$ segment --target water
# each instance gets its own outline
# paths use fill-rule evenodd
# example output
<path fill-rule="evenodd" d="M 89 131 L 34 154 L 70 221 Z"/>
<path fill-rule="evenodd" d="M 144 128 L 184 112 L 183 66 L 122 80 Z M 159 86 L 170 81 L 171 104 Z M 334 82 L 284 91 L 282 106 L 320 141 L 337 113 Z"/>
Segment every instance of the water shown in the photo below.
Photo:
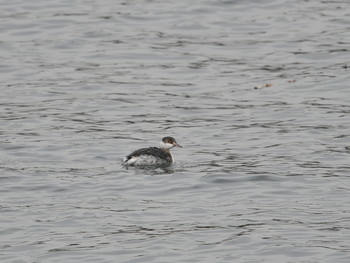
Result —
<path fill-rule="evenodd" d="M 1 36 L 0 159 L 1 200 L 0 211 L 0 262 L 296 262 L 349 262 L 350 210 L 349 198 L 350 150 L 350 92 L 349 88 L 350 40 L 350 7 L 348 1 L 204 1 L 63 1 L 0 1 Z M 123 156 L 138 148 L 155 145 L 165 135 L 174 136 L 184 148 L 173 149 L 176 165 L 168 169 L 124 169 L 120 164 Z"/>

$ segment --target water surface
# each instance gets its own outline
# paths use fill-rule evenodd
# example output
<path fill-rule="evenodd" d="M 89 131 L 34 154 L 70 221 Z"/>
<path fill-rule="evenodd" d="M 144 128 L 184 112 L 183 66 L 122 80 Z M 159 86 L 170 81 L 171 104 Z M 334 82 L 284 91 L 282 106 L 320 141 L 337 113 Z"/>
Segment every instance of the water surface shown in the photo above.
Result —
<path fill-rule="evenodd" d="M 345 1 L 288 1 L 284 0 L 254 1 L 144 1 L 56 1 L 29 1 L 0 2 L 0 59 L 1 85 L 0 110 L 0 179 L 1 183 L 0 228 L 0 262 L 296 262 L 348 262 L 350 249 L 349 237 L 350 111 L 349 70 L 350 56 L 349 3 Z M 121 158 L 137 148 L 157 145 L 161 137 L 170 135 L 185 147 L 174 149 L 175 165 L 166 169 L 126 169 L 121 166 Z"/>

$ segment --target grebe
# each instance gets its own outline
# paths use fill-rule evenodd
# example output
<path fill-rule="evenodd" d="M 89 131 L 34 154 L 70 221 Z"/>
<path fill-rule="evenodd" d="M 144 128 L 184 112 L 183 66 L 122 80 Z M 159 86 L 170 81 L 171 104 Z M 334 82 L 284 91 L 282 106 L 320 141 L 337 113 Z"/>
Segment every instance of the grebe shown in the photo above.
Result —
<path fill-rule="evenodd" d="M 170 149 L 176 146 L 181 147 L 176 141 L 173 137 L 164 137 L 161 141 L 159 147 L 155 147 L 143 148 L 139 149 L 124 157 L 123 161 L 123 165 L 130 166 L 158 166 L 169 165 L 175 162 L 170 152 Z"/>

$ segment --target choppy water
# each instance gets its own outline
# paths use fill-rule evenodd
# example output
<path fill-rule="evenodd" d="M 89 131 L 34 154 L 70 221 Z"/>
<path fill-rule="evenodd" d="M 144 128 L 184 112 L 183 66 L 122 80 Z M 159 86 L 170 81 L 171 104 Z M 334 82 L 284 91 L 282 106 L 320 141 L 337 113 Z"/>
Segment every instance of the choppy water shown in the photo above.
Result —
<path fill-rule="evenodd" d="M 110 0 L 88 1 L 0 1 L 0 61 L 1 83 L 0 112 L 0 192 L 0 262 L 338 262 L 349 262 L 350 256 L 350 92 L 349 88 L 350 40 L 350 3 L 346 1 L 291 1 L 281 0 L 259 1 L 114 1 Z M 154 170 L 124 169 L 120 164 L 121 158 L 132 150 L 156 144 L 165 135 L 174 136 L 184 148 L 172 151 L 177 162 L 172 168 Z"/>

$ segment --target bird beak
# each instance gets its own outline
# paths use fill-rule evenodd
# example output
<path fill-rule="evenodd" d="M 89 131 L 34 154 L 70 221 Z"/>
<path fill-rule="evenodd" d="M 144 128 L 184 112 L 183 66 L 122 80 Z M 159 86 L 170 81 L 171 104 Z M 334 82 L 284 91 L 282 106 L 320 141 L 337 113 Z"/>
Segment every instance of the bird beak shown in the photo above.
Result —
<path fill-rule="evenodd" d="M 177 143 L 172 144 L 175 146 L 182 147 L 180 148 L 184 147 L 182 146 Z"/>

